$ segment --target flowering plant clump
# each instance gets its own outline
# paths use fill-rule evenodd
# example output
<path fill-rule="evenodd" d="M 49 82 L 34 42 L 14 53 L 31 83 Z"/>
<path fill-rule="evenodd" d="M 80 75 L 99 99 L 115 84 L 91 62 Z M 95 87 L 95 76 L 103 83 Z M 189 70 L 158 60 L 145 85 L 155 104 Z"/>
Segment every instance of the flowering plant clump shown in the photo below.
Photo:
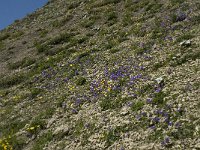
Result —
<path fill-rule="evenodd" d="M 0 139 L 0 148 L 2 148 L 4 150 L 13 150 L 12 146 L 9 144 L 8 139 L 4 138 L 2 139 Z M 10 140 L 10 137 L 9 138 Z"/>
<path fill-rule="evenodd" d="M 26 129 L 28 133 L 32 135 L 32 134 L 36 134 L 38 130 L 40 127 L 40 125 L 36 125 L 38 126 L 33 126 L 29 127 Z"/>

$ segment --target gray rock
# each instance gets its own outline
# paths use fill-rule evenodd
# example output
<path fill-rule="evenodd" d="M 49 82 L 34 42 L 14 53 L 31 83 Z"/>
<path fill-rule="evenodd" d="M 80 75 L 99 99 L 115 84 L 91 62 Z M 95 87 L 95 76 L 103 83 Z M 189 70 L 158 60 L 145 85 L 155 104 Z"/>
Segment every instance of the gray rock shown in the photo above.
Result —
<path fill-rule="evenodd" d="M 181 46 L 187 47 L 191 45 L 191 40 L 185 40 L 181 42 L 180 45 Z"/>
<path fill-rule="evenodd" d="M 187 15 L 185 13 L 181 12 L 179 12 L 176 17 L 176 22 L 184 21 L 187 17 Z"/>
<path fill-rule="evenodd" d="M 200 149 L 200 143 L 198 143 L 195 145 L 195 149 L 196 148 Z"/>
<path fill-rule="evenodd" d="M 123 107 L 121 110 L 120 114 L 123 115 L 127 115 L 129 112 L 129 108 L 127 107 Z"/>
<path fill-rule="evenodd" d="M 160 77 L 155 79 L 158 84 L 160 88 L 163 88 L 165 84 L 164 81 L 163 77 Z"/>
<path fill-rule="evenodd" d="M 52 118 L 48 121 L 47 126 L 48 129 L 56 120 L 56 118 Z"/>
<path fill-rule="evenodd" d="M 155 79 L 158 84 L 161 84 L 163 81 L 164 83 L 164 81 L 163 77 L 159 77 Z"/>
<path fill-rule="evenodd" d="M 53 133 L 54 137 L 56 135 L 61 135 L 59 136 L 67 134 L 69 132 L 69 128 L 68 125 L 62 125 L 58 127 L 57 127 Z"/>

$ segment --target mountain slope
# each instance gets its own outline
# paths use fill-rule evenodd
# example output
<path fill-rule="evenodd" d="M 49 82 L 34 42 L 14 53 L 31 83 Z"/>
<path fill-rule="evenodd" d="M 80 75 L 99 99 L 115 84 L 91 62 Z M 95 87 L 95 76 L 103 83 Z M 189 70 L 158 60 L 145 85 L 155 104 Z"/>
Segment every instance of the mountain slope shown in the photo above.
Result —
<path fill-rule="evenodd" d="M 199 92 L 200 80 L 200 51 L 199 47 L 200 35 L 200 4 L 198 0 L 117 0 L 80 0 L 76 1 L 54 0 L 48 2 L 45 6 L 21 20 L 16 20 L 15 23 L 0 32 L 0 143 L 0 149 L 33 150 L 47 149 L 52 150 L 61 149 L 122 149 L 200 149 L 200 143 L 200 111 Z"/>

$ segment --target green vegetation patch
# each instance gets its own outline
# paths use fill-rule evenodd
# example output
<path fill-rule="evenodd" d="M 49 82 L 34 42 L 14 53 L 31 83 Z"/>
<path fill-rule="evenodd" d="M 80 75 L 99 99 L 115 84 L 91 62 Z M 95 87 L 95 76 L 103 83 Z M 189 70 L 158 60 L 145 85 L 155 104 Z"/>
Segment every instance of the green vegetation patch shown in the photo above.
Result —
<path fill-rule="evenodd" d="M 119 131 L 115 129 L 111 129 L 106 132 L 106 130 L 103 135 L 103 140 L 107 141 L 106 142 L 106 145 L 107 147 L 111 146 L 114 142 L 120 139 L 120 131 Z"/>
<path fill-rule="evenodd" d="M 31 65 L 35 63 L 37 61 L 35 59 L 26 57 L 27 58 L 25 58 L 20 61 L 13 63 L 9 63 L 8 65 L 9 69 L 14 69 L 23 68 Z"/>
<path fill-rule="evenodd" d="M 195 36 L 189 33 L 186 33 L 180 36 L 176 39 L 176 43 L 179 43 L 185 40 L 189 40 L 193 38 Z"/>
<path fill-rule="evenodd" d="M 165 103 L 164 99 L 167 95 L 167 94 L 161 91 L 157 93 L 155 93 L 153 100 L 153 104 L 160 105 L 164 105 Z"/>
<path fill-rule="evenodd" d="M 5 34 L 0 35 L 0 41 L 3 41 L 9 38 L 10 36 L 10 34 L 9 33 L 5 33 Z"/>
<path fill-rule="evenodd" d="M 42 134 L 43 135 L 38 137 L 40 138 L 37 138 L 33 146 L 32 150 L 43 150 L 44 147 L 46 143 L 51 142 L 49 141 L 53 140 L 53 133 L 50 131 L 47 132 Z"/>
<path fill-rule="evenodd" d="M 20 73 L 18 74 L 14 74 L 10 76 L 5 77 L 0 80 L 0 88 L 8 88 L 21 83 L 27 79 L 27 77 L 25 73 Z"/>
<path fill-rule="evenodd" d="M 83 77 L 81 77 L 77 79 L 76 84 L 81 86 L 85 84 L 87 80 Z"/>
<path fill-rule="evenodd" d="M 143 101 L 139 101 L 133 104 L 131 109 L 133 110 L 131 111 L 137 111 L 141 109 L 142 109 L 145 104 Z"/>

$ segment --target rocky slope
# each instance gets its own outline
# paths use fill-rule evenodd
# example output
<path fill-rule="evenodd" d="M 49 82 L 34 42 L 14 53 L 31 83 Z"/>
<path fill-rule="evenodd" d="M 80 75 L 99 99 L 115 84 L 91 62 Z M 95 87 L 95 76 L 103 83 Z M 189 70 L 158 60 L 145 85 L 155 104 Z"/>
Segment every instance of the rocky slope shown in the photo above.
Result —
<path fill-rule="evenodd" d="M 200 149 L 200 89 L 200 48 L 200 4 L 199 0 L 75 0 L 51 0 L 45 6 L 21 20 L 17 20 L 11 25 L 0 32 L 0 149 L 5 150 L 64 150 L 88 150 L 117 149 L 121 150 L 150 149 L 191 149 L 196 150 Z"/>

